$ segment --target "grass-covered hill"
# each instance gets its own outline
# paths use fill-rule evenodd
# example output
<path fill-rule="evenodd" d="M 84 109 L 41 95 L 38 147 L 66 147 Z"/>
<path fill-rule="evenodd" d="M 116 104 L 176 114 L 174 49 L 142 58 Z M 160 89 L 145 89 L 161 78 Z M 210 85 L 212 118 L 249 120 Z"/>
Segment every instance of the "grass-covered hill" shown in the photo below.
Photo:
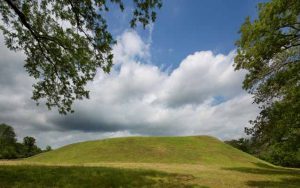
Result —
<path fill-rule="evenodd" d="M 193 164 L 212 164 L 216 165 L 220 164 L 230 166 L 240 164 L 260 162 L 261 161 L 222 142 L 215 138 L 207 136 L 189 136 L 187 137 L 134 137 L 116 138 L 94 141 L 90 141 L 68 145 L 53 151 L 40 154 L 28 159 L 28 161 L 48 163 L 70 163 L 74 164 L 108 162 L 124 162 L 147 163 L 170 163 Z"/>
<path fill-rule="evenodd" d="M 0 188 L 13 187 L 132 187 L 203 187 L 218 188 L 237 187 L 242 188 L 261 187 L 296 188 L 300 187 L 300 170 L 279 167 L 270 164 L 236 149 L 226 144 L 215 138 L 207 136 L 190 136 L 186 137 L 137 137 L 117 138 L 71 144 L 52 151 L 40 154 L 23 160 L 11 161 L 0 161 Z"/>

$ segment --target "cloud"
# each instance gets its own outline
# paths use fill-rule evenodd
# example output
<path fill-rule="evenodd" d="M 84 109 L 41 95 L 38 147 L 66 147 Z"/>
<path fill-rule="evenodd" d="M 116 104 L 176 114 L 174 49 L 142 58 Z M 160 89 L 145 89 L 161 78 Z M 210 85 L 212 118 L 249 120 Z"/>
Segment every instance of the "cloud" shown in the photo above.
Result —
<path fill-rule="evenodd" d="M 233 66 L 234 50 L 227 55 L 221 54 L 215 54 L 210 51 L 200 51 L 187 56 L 180 65 L 169 73 L 163 71 L 155 65 L 151 64 L 150 43 L 146 42 L 134 31 L 128 30 L 121 35 L 117 37 L 118 43 L 113 47 L 115 67 L 110 74 L 106 74 L 99 70 L 94 81 L 88 85 L 91 92 L 90 99 L 76 102 L 74 107 L 76 113 L 65 116 L 60 115 L 55 111 L 47 111 L 44 106 L 36 107 L 34 103 L 30 98 L 33 80 L 28 77 L 22 66 L 24 57 L 8 51 L 4 46 L 2 40 L 0 48 L 1 57 L 0 64 L 5 75 L 0 75 L 0 87 L 5 89 L 0 91 L 0 121 L 13 125 L 20 137 L 27 135 L 35 136 L 42 147 L 46 145 L 59 146 L 78 141 L 118 136 L 141 135 L 200 135 L 205 134 L 215 136 L 221 139 L 237 138 L 243 135 L 243 129 L 249 120 L 254 118 L 259 110 L 252 103 L 252 98 L 241 89 L 241 83 L 244 76 L 244 72 L 234 72 Z"/>
<path fill-rule="evenodd" d="M 127 31 L 122 34 L 122 36 L 117 36 L 117 43 L 114 47 L 113 49 L 114 59 L 114 64 L 127 63 L 135 60 L 139 58 L 145 58 L 149 57 L 149 45 L 146 45 L 138 34 L 134 31 Z"/>
<path fill-rule="evenodd" d="M 231 52 L 227 55 L 219 54 L 215 55 L 210 51 L 200 51 L 188 56 L 181 62 L 179 67 L 173 71 L 165 83 L 162 93 L 161 100 L 174 107 L 190 104 L 194 105 L 198 105 L 204 102 L 205 100 L 216 97 L 227 99 L 231 99 L 233 97 L 242 93 L 241 84 L 244 74 L 241 72 L 234 72 L 232 65 L 235 52 Z"/>

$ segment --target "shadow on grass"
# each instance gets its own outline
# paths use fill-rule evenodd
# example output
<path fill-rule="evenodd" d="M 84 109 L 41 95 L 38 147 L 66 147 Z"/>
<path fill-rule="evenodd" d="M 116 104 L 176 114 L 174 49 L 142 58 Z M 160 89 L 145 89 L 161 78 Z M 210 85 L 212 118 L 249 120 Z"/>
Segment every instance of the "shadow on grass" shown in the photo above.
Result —
<path fill-rule="evenodd" d="M 248 186 L 262 188 L 267 188 L 265 187 L 272 188 L 284 188 L 288 187 L 290 188 L 294 187 L 295 188 L 299 188 L 300 186 L 300 179 L 298 178 L 283 178 L 279 181 L 248 181 L 247 184 Z"/>
<path fill-rule="evenodd" d="M 125 169 L 102 167 L 61 167 L 39 166 L 0 166 L 0 188 L 19 187 L 77 187 L 144 187 L 200 187 L 204 188 L 203 186 L 199 186 L 192 183 L 195 177 L 191 175 L 166 173 L 152 170 L 139 170 Z"/>
<path fill-rule="evenodd" d="M 222 168 L 225 170 L 236 171 L 244 173 L 272 176 L 274 175 L 279 176 L 277 181 L 273 180 L 265 181 L 248 181 L 245 183 L 249 186 L 254 187 L 271 187 L 269 188 L 276 187 L 300 187 L 300 170 L 298 169 L 291 169 L 276 167 L 267 164 L 261 163 L 254 163 L 256 167 L 242 167 L 226 168 Z M 284 176 L 285 177 L 280 177 L 280 176 Z"/>

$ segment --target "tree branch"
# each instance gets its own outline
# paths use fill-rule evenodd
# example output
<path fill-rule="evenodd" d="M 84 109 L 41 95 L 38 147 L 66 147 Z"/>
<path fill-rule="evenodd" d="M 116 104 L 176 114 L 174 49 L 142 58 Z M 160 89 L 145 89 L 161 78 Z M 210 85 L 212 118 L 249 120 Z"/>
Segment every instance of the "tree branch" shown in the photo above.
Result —
<path fill-rule="evenodd" d="M 38 41 L 36 33 L 34 31 L 28 22 L 27 23 L 26 17 L 18 8 L 11 0 L 5 0 L 5 1 L 14 11 L 18 16 L 21 22 L 30 32 Z"/>
<path fill-rule="evenodd" d="M 28 22 L 26 17 L 19 9 L 11 0 L 5 0 L 6 3 L 12 8 L 19 18 L 21 22 L 30 32 L 35 39 L 40 43 L 41 43 L 40 39 L 44 39 L 49 40 L 57 44 L 66 50 L 70 50 L 71 49 L 67 47 L 61 42 L 57 41 L 57 39 L 53 37 L 46 35 L 40 35 L 36 33 L 32 27 Z"/>

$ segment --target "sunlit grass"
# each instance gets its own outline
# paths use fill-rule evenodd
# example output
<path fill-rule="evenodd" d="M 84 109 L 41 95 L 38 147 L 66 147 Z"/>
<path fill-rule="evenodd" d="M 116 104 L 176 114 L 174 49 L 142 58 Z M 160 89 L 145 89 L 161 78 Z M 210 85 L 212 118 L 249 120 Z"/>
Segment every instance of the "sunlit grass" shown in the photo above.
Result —
<path fill-rule="evenodd" d="M 279 167 L 275 166 L 242 152 L 211 137 L 134 137 L 130 138 L 124 138 L 110 139 L 102 141 L 93 141 L 74 144 L 24 160 L 10 161 L 0 161 L 0 187 L 39 187 L 39 185 L 44 185 L 41 187 L 215 187 L 219 188 L 234 187 L 288 187 L 300 187 L 300 170 Z M 52 182 L 56 184 L 48 184 L 48 180 Z"/>
<path fill-rule="evenodd" d="M 73 144 L 60 148 L 56 150 L 38 155 L 27 159 L 27 161 L 49 163 L 53 164 L 62 163 L 81 164 L 88 163 L 111 162 L 160 163 L 197 164 L 225 165 L 226 164 L 230 166 L 247 163 L 248 164 L 255 162 L 263 162 L 256 158 L 240 151 L 212 137 L 204 136 L 191 136 L 187 137 L 136 137 L 118 138 L 94 141 L 85 142 Z"/>

